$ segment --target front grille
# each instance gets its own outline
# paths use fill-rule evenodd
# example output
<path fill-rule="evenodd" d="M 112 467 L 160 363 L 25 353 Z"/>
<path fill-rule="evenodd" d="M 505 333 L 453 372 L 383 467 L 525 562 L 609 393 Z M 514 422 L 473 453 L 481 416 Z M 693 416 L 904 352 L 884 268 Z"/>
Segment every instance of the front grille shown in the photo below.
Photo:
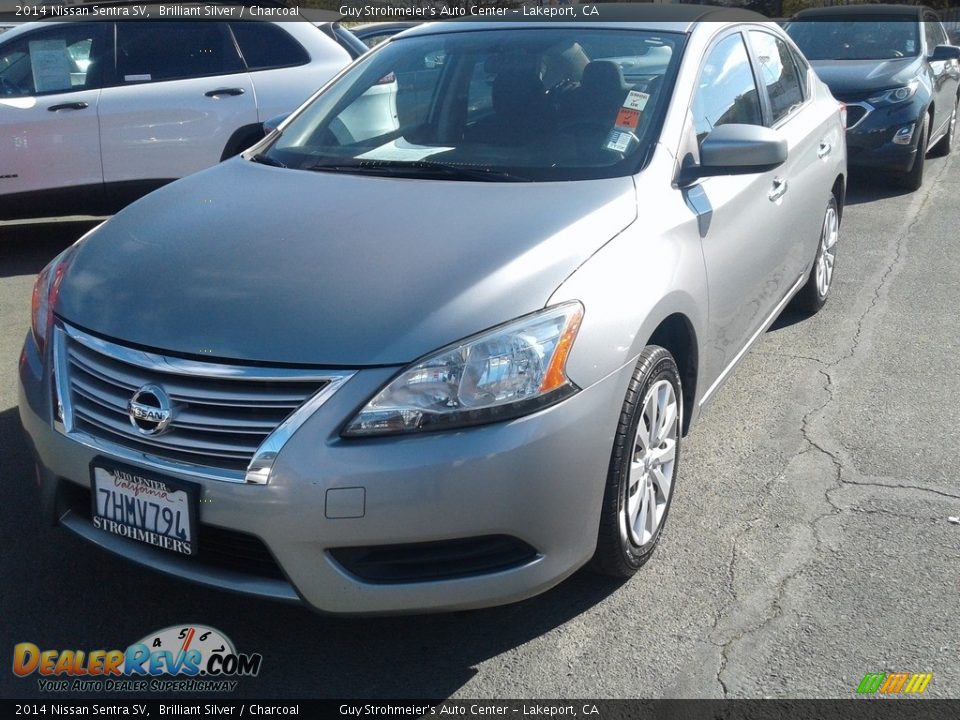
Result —
<path fill-rule="evenodd" d="M 499 572 L 527 564 L 538 557 L 537 551 L 524 541 L 506 535 L 494 535 L 442 541 L 362 547 L 335 548 L 329 551 L 333 559 L 354 576 L 372 583 L 400 583 L 445 580 Z"/>
<path fill-rule="evenodd" d="M 847 105 L 846 109 L 847 119 L 847 128 L 852 127 L 861 121 L 867 113 L 867 109 L 860 105 Z"/>
<path fill-rule="evenodd" d="M 170 461 L 172 469 L 182 470 L 184 465 L 218 469 L 242 477 L 258 449 L 278 426 L 309 399 L 329 384 L 330 380 L 311 373 L 197 362 L 159 356 L 115 345 L 68 328 L 56 350 L 65 356 L 57 362 L 61 392 L 68 394 L 60 413 L 68 414 L 67 433 L 78 433 L 158 459 Z M 172 420 L 164 432 L 148 436 L 139 431 L 130 420 L 128 405 L 135 393 L 146 385 L 157 385 L 166 393 L 173 408 Z"/>

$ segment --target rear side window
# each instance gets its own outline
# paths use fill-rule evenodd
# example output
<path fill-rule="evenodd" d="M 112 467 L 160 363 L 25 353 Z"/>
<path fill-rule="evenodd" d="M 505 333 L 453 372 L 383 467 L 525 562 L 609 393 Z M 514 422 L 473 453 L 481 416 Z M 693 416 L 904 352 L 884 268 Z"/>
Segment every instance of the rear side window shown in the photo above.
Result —
<path fill-rule="evenodd" d="M 698 142 L 702 140 L 714 127 L 725 124 L 737 123 L 763 125 L 759 96 L 746 48 L 741 35 L 737 32 L 721 40 L 710 53 L 702 68 L 693 102 L 692 111 Z"/>
<path fill-rule="evenodd" d="M 0 49 L 0 97 L 19 97 L 94 89 L 102 86 L 112 58 L 112 47 L 107 38 L 104 25 L 99 23 L 70 23 L 28 34 Z"/>
<path fill-rule="evenodd" d="M 804 95 L 799 73 L 792 54 L 787 44 L 780 39 L 768 33 L 760 31 L 749 31 L 759 68 L 759 75 L 769 97 L 774 123 L 786 117 L 797 107 L 803 103 Z"/>
<path fill-rule="evenodd" d="M 118 79 L 121 84 L 159 81 L 235 73 L 243 70 L 242 62 L 225 25 L 214 22 L 123 22 L 117 24 L 117 67 Z"/>
<path fill-rule="evenodd" d="M 230 23 L 248 70 L 255 70 L 294 66 L 308 63 L 310 59 L 306 51 L 297 41 L 281 28 L 273 24 L 261 22 Z"/>

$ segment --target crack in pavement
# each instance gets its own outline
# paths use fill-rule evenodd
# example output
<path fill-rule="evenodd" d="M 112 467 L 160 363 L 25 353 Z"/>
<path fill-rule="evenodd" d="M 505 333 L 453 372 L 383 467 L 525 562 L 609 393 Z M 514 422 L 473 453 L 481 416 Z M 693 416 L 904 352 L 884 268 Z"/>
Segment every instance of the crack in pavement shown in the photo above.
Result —
<path fill-rule="evenodd" d="M 810 447 L 794 456 L 798 458 L 810 452 L 817 452 L 827 458 L 835 468 L 834 485 L 824 490 L 824 498 L 830 509 L 814 517 L 810 522 L 815 542 L 806 560 L 776 583 L 770 607 L 772 611 L 758 623 L 735 634 L 724 643 L 710 642 L 719 648 L 719 662 L 716 676 L 723 698 L 729 697 L 729 686 L 723 677 L 735 645 L 749 635 L 758 633 L 784 614 L 782 602 L 789 582 L 797 578 L 813 564 L 824 544 L 820 526 L 824 519 L 847 511 L 832 500 L 831 493 L 847 485 L 855 485 L 917 490 L 955 499 L 960 497 L 936 490 L 912 486 L 856 481 L 844 478 L 844 464 L 839 456 L 843 449 L 832 451 L 823 440 L 814 438 L 811 431 L 811 423 L 823 414 L 836 398 L 836 384 L 832 371 L 842 364 L 854 358 L 863 340 L 865 323 L 880 303 L 884 290 L 903 258 L 905 243 L 921 220 L 922 212 L 931 199 L 932 189 L 945 173 L 949 163 L 944 163 L 939 173 L 928 184 L 922 198 L 911 204 L 917 206 L 911 221 L 893 243 L 893 256 L 882 273 L 868 305 L 858 318 L 849 351 L 831 362 L 803 355 L 780 352 L 757 353 L 761 355 L 786 357 L 818 364 L 818 372 L 825 380 L 821 388 L 827 395 L 823 403 L 805 413 L 801 422 L 801 437 Z M 735 538 L 727 573 L 727 583 L 731 601 L 717 613 L 712 630 L 715 634 L 723 614 L 737 598 L 734 588 L 734 570 L 737 542 Z M 765 485 L 766 490 L 775 479 L 784 476 L 792 461 L 788 461 L 781 473 Z M 745 533 L 760 516 L 747 521 L 744 525 Z"/>

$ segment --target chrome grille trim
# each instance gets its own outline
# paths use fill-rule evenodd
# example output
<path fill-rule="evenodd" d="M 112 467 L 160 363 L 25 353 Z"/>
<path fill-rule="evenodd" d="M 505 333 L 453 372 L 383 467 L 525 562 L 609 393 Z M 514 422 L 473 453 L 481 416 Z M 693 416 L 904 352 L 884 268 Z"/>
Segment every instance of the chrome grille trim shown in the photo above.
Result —
<path fill-rule="evenodd" d="M 173 358 L 115 344 L 58 321 L 53 332 L 55 411 L 54 427 L 61 433 L 97 451 L 159 470 L 207 479 L 267 485 L 275 458 L 292 435 L 339 387 L 353 376 L 354 372 L 244 366 Z M 129 421 L 127 404 L 132 393 L 149 381 L 162 385 L 178 408 L 167 434 L 152 436 L 138 434 Z"/>
<path fill-rule="evenodd" d="M 850 113 L 850 107 L 856 107 L 863 111 L 863 114 L 851 124 L 849 124 L 849 117 L 848 120 L 847 130 L 851 130 L 855 128 L 867 118 L 875 109 L 871 104 L 865 101 L 853 101 L 843 103 L 846 104 L 848 116 Z"/>

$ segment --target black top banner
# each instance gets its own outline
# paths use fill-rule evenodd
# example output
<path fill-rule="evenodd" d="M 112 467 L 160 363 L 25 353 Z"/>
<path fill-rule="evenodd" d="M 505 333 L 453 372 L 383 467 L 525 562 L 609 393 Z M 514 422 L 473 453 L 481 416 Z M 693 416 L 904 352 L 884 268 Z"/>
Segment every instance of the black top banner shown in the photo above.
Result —
<path fill-rule="evenodd" d="M 952 720 L 960 715 L 960 700 L 609 700 L 564 699 L 560 700 L 329 700 L 241 701 L 193 699 L 149 700 L 110 701 L 60 699 L 41 701 L 0 700 L 0 709 L 6 717 L 152 717 L 182 718 L 195 717 L 304 718 L 323 720 L 330 718 L 355 718 L 359 720 L 399 718 L 414 720 L 421 718 L 515 718 L 519 720 L 538 720 L 542 718 L 578 718 L 586 720 L 794 720 Z"/>
<path fill-rule="evenodd" d="M 744 18 L 743 12 L 748 11 L 770 19 L 788 18 L 803 10 L 844 6 L 870 6 L 866 0 L 713 0 L 679 3 L 666 0 L 648 0 L 644 2 L 575 2 L 571 0 L 220 0 L 213 2 L 152 2 L 148 0 L 60 0 L 31 2 L 27 0 L 0 0 L 0 24 L 61 19 L 112 20 L 138 19 L 201 20 L 347 21 L 358 22 L 408 21 L 420 22 L 455 19 L 480 19 L 488 21 L 628 21 L 632 20 L 689 21 L 695 16 L 700 22 Z M 891 0 L 884 5 L 923 6 L 939 11 L 943 20 L 960 20 L 960 0 L 929 0 L 918 2 Z"/>

